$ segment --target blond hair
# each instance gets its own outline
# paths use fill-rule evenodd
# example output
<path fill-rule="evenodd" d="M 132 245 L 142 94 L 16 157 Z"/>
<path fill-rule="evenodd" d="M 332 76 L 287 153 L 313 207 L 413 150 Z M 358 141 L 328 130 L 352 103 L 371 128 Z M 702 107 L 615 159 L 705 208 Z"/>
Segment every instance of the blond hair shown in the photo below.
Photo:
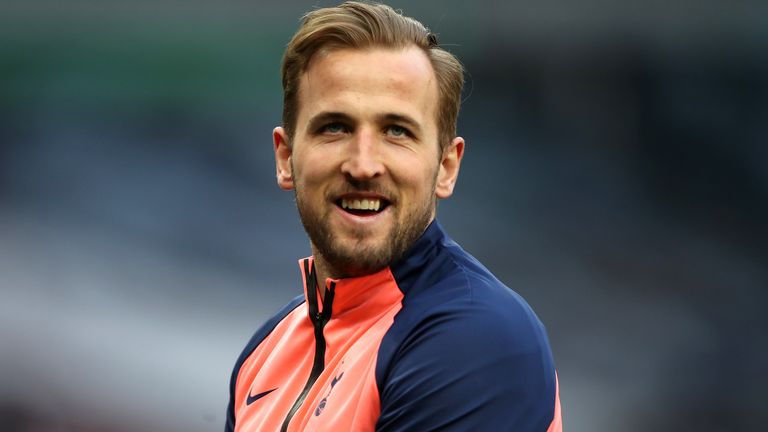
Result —
<path fill-rule="evenodd" d="M 403 49 L 412 46 L 422 49 L 430 61 L 437 79 L 439 104 L 437 111 L 438 136 L 440 148 L 445 148 L 456 135 L 456 126 L 464 77 L 464 68 L 455 56 L 438 46 L 436 37 L 418 20 L 404 16 L 387 5 L 349 1 L 336 6 L 314 10 L 304 16 L 300 27 L 287 46 L 282 63 L 282 82 L 284 95 L 283 126 L 291 140 L 294 135 L 298 110 L 298 93 L 301 74 L 306 72 L 312 59 L 316 54 L 344 48 L 362 49 L 379 48 Z"/>

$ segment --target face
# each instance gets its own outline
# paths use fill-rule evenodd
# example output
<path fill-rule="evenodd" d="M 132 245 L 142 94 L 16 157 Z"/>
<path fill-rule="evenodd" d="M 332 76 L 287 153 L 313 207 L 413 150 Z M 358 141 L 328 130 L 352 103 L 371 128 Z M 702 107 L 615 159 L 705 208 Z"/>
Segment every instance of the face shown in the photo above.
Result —
<path fill-rule="evenodd" d="M 278 184 L 284 189 L 293 189 L 302 222 L 310 238 L 317 263 L 325 267 L 329 277 L 358 276 L 378 271 L 400 257 L 423 232 L 435 215 L 436 199 L 451 196 L 457 176 L 464 145 L 462 138 L 455 138 L 442 152 L 439 144 L 436 116 L 438 105 L 437 83 L 429 60 L 419 48 L 403 49 L 338 50 L 317 55 L 301 78 L 299 90 L 299 110 L 292 143 L 282 128 L 276 128 L 273 134 L 276 155 Z"/>

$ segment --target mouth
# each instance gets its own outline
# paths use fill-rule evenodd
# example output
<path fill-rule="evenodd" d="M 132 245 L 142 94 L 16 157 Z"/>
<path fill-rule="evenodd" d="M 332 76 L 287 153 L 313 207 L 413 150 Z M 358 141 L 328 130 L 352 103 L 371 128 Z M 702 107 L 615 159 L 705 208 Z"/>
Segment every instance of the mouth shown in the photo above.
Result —
<path fill-rule="evenodd" d="M 377 197 L 345 197 L 336 200 L 336 205 L 340 207 L 343 211 L 356 216 L 372 216 L 382 212 L 390 205 L 389 201 L 385 199 Z"/>

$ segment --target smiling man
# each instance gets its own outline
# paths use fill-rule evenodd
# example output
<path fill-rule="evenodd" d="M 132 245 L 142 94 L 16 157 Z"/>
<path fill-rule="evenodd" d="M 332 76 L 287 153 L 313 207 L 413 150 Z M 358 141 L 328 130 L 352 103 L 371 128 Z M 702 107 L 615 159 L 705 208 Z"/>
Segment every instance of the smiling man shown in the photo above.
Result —
<path fill-rule="evenodd" d="M 294 299 L 257 331 L 237 361 L 231 379 L 226 431 L 561 431 L 557 377 L 544 328 L 527 304 L 448 237 L 436 219 L 436 200 L 451 197 L 458 176 L 465 143 L 455 132 L 463 79 L 463 66 L 443 48 L 422 24 L 384 5 L 350 2 L 309 13 L 286 49 L 282 67 L 284 94 L 283 126 L 273 130 L 278 186 L 294 191 L 300 218 L 309 237 L 313 255 L 300 261 L 304 294 Z"/>

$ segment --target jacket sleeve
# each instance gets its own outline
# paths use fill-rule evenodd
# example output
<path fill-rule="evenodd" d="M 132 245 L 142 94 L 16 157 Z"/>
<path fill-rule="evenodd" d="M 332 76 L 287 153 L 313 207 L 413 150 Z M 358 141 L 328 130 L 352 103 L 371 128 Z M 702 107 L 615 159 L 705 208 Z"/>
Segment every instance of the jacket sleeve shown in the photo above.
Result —
<path fill-rule="evenodd" d="M 544 328 L 529 308 L 521 305 L 520 310 L 503 312 L 473 307 L 437 312 L 418 324 L 398 348 L 379 384 L 381 414 L 376 426 L 377 431 L 477 431 L 561 432 L 556 373 Z"/>

